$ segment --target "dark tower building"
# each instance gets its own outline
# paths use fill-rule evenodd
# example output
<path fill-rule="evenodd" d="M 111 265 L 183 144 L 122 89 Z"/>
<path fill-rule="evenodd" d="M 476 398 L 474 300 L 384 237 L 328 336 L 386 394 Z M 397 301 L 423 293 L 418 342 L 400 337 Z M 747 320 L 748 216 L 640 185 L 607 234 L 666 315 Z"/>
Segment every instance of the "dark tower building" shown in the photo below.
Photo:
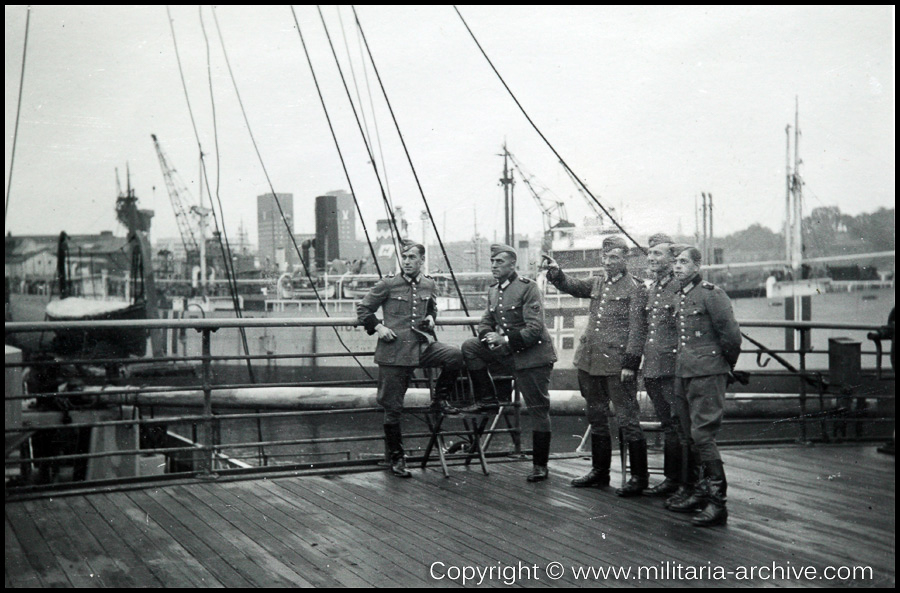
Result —
<path fill-rule="evenodd" d="M 315 208 L 316 230 L 316 265 L 318 269 L 325 269 L 327 263 L 336 259 L 349 260 L 360 258 L 365 256 L 362 243 L 356 239 L 356 211 L 352 194 L 339 190 L 317 197 Z"/>

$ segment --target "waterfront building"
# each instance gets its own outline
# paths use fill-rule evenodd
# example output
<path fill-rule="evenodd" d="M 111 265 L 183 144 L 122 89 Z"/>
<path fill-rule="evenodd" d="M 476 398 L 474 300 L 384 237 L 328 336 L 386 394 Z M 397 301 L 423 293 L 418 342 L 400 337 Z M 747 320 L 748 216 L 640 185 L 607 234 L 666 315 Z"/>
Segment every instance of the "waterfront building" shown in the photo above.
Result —
<path fill-rule="evenodd" d="M 265 270 L 277 269 L 285 271 L 299 263 L 299 259 L 290 236 L 294 233 L 294 202 L 292 193 L 268 193 L 257 196 L 257 219 L 258 243 L 259 249 L 258 256 L 261 268 Z M 280 212 L 283 211 L 288 224 L 286 226 Z M 281 211 L 278 206 L 280 203 Z M 276 204 L 276 195 L 278 200 Z"/>

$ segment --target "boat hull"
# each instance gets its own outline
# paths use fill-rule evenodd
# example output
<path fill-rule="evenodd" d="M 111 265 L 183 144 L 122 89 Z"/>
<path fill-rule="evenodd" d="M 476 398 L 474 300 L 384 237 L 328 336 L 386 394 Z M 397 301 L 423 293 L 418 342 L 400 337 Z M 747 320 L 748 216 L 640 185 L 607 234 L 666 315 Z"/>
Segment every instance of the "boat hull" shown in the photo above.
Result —
<path fill-rule="evenodd" d="M 95 329 L 56 330 L 51 349 L 58 355 L 92 358 L 113 358 L 137 356 L 144 356 L 146 352 L 148 331 L 143 329 L 109 328 L 99 328 Z M 47 313 L 48 321 L 118 321 L 147 319 L 147 309 L 145 303 L 135 303 L 125 308 L 99 314 L 83 316 L 76 319 L 70 317 L 59 318 Z"/>

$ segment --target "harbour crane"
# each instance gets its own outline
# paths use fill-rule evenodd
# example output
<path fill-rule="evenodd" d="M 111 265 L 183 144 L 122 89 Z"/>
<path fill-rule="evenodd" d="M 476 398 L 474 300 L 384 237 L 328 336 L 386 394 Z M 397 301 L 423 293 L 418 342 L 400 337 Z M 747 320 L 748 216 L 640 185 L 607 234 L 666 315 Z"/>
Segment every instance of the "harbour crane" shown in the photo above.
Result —
<path fill-rule="evenodd" d="M 151 134 L 160 164 L 174 212 L 181 239 L 189 262 L 197 258 L 201 248 L 197 238 L 199 231 L 195 234 L 195 228 L 188 214 L 186 203 L 191 203 L 188 199 L 189 191 L 178 175 L 176 170 L 169 162 L 159 143 L 155 134 Z"/>
<path fill-rule="evenodd" d="M 542 213 L 544 234 L 542 244 L 542 251 L 550 252 L 553 238 L 553 230 L 561 228 L 569 228 L 574 226 L 568 219 L 564 202 L 545 198 L 536 190 L 532 182 L 533 176 L 526 174 L 517 160 L 512 154 L 507 153 L 514 167 L 519 173 L 526 186 L 538 205 Z"/>
<path fill-rule="evenodd" d="M 580 195 L 582 196 L 596 217 L 598 221 L 602 224 L 605 216 L 594 200 L 583 190 L 578 181 L 561 160 L 560 163 L 567 174 L 572 181 Z"/>

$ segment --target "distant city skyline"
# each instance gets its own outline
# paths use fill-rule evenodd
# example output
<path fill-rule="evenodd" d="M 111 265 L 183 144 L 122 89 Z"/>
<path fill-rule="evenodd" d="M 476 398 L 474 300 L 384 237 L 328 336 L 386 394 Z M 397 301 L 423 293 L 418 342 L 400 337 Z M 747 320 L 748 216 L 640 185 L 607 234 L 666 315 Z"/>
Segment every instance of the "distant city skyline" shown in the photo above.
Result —
<path fill-rule="evenodd" d="M 786 126 L 794 124 L 795 99 L 799 98 L 805 210 L 832 205 L 851 215 L 893 206 L 895 145 L 894 8 L 890 7 L 463 7 L 459 9 L 513 92 L 548 139 L 606 206 L 615 208 L 629 232 L 646 235 L 659 230 L 693 232 L 695 202 L 703 191 L 716 196 L 716 235 L 727 235 L 755 223 L 780 231 L 784 211 Z M 116 167 L 124 184 L 126 162 L 142 208 L 154 209 L 153 236 L 175 236 L 179 233 L 149 134 L 154 133 L 198 200 L 199 157 L 164 6 L 33 6 L 15 162 L 10 185 L 10 166 L 25 26 L 25 6 L 5 7 L 6 183 L 11 186 L 5 230 L 14 234 L 90 233 L 115 229 Z M 570 220 L 579 224 L 591 211 L 555 158 L 521 114 L 450 7 L 361 6 L 358 14 L 425 195 L 445 240 L 466 240 L 475 230 L 489 238 L 503 235 L 500 150 L 505 142 L 544 199 L 565 202 Z M 272 191 L 290 193 L 305 203 L 336 189 L 350 191 L 288 7 L 217 7 L 216 12 L 232 69 L 272 187 L 268 183 L 251 144 L 224 60 L 211 8 L 203 7 L 203 24 L 209 37 L 217 124 L 213 126 L 205 46 L 197 7 L 170 8 L 192 110 L 205 155 L 210 190 L 202 189 L 204 205 L 222 200 L 225 229 L 234 237 L 242 219 L 249 237 L 257 237 L 255 197 Z M 414 234 L 424 207 L 372 67 L 363 68 L 360 43 L 349 7 L 322 9 L 355 103 L 359 106 L 391 204 L 405 208 Z M 314 7 L 295 8 L 365 221 L 372 228 L 385 214 L 385 205 Z M 541 214 L 525 183 L 516 179 L 516 230 L 531 236 L 541 230 Z M 294 233 L 315 233 L 314 216 L 297 213 Z"/>

